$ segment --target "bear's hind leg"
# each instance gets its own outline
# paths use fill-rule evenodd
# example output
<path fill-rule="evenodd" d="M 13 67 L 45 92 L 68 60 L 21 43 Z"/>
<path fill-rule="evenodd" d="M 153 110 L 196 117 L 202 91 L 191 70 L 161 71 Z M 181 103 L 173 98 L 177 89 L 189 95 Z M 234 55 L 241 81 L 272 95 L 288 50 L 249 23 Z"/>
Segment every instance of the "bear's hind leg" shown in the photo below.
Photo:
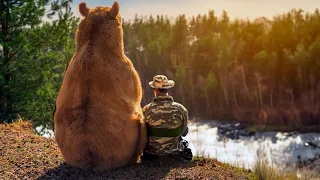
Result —
<path fill-rule="evenodd" d="M 139 124 L 139 137 L 137 139 L 137 143 L 135 151 L 132 158 L 129 162 L 129 164 L 136 164 L 141 162 L 141 158 L 140 160 L 143 151 L 147 144 L 147 133 L 146 124 L 147 123 L 143 122 L 143 117 L 139 116 L 139 119 L 137 120 Z"/>

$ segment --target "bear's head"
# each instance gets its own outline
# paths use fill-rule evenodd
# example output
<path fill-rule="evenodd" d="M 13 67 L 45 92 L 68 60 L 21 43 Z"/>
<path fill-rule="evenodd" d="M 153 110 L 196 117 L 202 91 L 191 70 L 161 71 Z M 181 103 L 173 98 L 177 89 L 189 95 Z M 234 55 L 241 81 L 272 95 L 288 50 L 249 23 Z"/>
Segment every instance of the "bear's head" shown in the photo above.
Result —
<path fill-rule="evenodd" d="M 86 3 L 83 2 L 79 4 L 79 11 L 83 18 L 80 23 L 77 31 L 76 38 L 77 50 L 79 50 L 83 45 L 89 41 L 97 45 L 105 47 L 106 49 L 119 50 L 123 50 L 123 34 L 121 17 L 119 13 L 119 9 L 120 9 L 119 5 L 116 1 L 111 8 L 107 7 L 103 7 L 97 6 L 99 7 L 91 8 L 87 7 Z"/>

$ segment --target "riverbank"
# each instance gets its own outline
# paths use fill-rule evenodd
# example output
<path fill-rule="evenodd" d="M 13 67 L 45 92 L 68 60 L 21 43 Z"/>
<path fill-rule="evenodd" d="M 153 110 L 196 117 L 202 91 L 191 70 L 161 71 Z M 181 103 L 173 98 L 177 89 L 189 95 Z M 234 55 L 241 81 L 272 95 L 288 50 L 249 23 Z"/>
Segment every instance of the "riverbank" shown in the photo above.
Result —
<path fill-rule="evenodd" d="M 219 162 L 213 159 L 196 158 L 190 163 L 183 163 L 179 161 L 166 160 L 152 163 L 150 162 L 128 167 L 116 169 L 111 171 L 95 172 L 73 168 L 63 163 L 63 159 L 54 139 L 42 137 L 36 134 L 30 122 L 18 121 L 10 124 L 0 124 L 0 175 L 1 179 L 89 179 L 231 179 L 256 179 L 254 173 L 249 170 L 234 167 L 224 163 Z"/>
<path fill-rule="evenodd" d="M 287 132 L 308 133 L 320 133 L 320 126 L 315 126 L 297 125 L 248 125 L 247 130 L 253 132 L 270 131 Z"/>
<path fill-rule="evenodd" d="M 276 123 L 270 124 L 263 124 L 260 122 L 250 121 L 250 122 L 242 120 L 242 121 L 236 120 L 238 119 L 229 118 L 221 120 L 213 118 L 203 117 L 193 117 L 189 120 L 192 121 L 203 120 L 212 121 L 213 119 L 222 122 L 230 124 L 241 124 L 242 127 L 245 127 L 246 130 L 252 132 L 272 131 L 285 132 L 309 133 L 320 133 L 320 125 L 314 124 L 316 125 L 307 125 L 299 123 L 291 123 L 285 124 L 281 123 L 277 124 Z"/>

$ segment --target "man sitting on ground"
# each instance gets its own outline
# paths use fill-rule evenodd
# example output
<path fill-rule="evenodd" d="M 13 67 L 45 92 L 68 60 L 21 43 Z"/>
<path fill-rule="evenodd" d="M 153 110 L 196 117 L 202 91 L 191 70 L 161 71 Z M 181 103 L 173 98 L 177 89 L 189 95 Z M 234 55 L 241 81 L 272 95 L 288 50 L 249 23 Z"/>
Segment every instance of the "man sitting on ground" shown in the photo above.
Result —
<path fill-rule="evenodd" d="M 188 132 L 187 122 L 188 120 L 188 112 L 186 108 L 182 105 L 178 103 L 174 102 L 173 97 L 168 95 L 168 90 L 174 86 L 174 81 L 170 80 L 165 76 L 161 75 L 156 75 L 153 79 L 149 84 L 154 90 L 155 97 L 152 102 L 144 107 L 143 110 L 145 121 L 147 125 L 148 139 L 148 144 L 144 152 L 144 160 L 153 159 L 160 156 L 173 155 L 180 155 L 181 159 L 185 161 L 192 161 L 192 154 L 191 149 L 188 148 L 188 142 L 182 139 L 181 136 L 186 136 Z"/>

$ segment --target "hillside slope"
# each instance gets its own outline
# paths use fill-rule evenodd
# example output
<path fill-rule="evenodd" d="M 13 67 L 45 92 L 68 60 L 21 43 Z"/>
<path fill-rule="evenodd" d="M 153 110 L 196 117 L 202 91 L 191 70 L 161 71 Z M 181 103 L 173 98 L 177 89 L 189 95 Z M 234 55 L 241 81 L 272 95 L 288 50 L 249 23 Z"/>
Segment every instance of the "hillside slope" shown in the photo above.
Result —
<path fill-rule="evenodd" d="M 95 172 L 88 170 L 73 168 L 64 163 L 60 152 L 54 140 L 38 136 L 33 130 L 31 123 L 22 121 L 19 121 L 11 124 L 0 124 L 0 179 L 87 179 L 231 179 L 253 179 L 253 174 L 245 170 L 236 168 L 212 159 L 196 159 L 189 163 L 183 163 L 174 159 L 167 160 L 163 160 L 156 162 L 149 162 L 138 165 L 121 168 L 111 171 Z"/>

